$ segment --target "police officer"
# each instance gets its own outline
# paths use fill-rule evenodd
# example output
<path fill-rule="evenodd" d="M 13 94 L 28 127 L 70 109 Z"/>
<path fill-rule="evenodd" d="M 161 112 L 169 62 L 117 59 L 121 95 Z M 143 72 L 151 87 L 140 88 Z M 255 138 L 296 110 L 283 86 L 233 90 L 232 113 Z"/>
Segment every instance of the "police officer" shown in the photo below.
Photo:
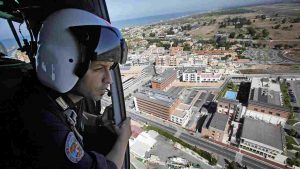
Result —
<path fill-rule="evenodd" d="M 95 15 L 86 11 L 78 9 L 63 9 L 55 12 L 46 18 L 40 30 L 38 40 L 38 48 L 36 58 L 36 65 L 37 85 L 30 91 L 30 95 L 25 100 L 20 109 L 23 129 L 22 133 L 26 133 L 22 141 L 27 143 L 26 157 L 31 168 L 104 168 L 121 168 L 128 141 L 131 135 L 130 122 L 128 117 L 120 126 L 115 128 L 118 137 L 111 151 L 105 156 L 98 152 L 86 150 L 84 144 L 82 121 L 82 99 L 90 99 L 98 102 L 105 93 L 108 87 L 112 82 L 110 71 L 117 64 L 125 61 L 127 54 L 125 42 L 121 34 L 117 28 L 112 27 L 109 23 Z"/>

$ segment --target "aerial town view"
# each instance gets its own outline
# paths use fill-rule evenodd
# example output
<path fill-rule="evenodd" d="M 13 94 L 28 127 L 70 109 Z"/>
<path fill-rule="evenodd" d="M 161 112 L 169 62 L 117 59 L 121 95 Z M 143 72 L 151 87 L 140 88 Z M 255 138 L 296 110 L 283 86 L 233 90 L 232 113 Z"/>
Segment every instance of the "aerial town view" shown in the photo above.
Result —
<path fill-rule="evenodd" d="M 120 65 L 121 78 L 127 116 L 131 117 L 131 126 L 132 134 L 129 141 L 130 159 L 130 168 L 135 169 L 271 169 L 300 169 L 300 0 L 290 0 L 287 2 L 249 5 L 223 9 L 215 9 L 179 15 L 165 19 L 157 19 L 153 22 L 123 26 L 119 27 L 128 45 L 128 55 L 126 64 Z M 24 52 L 17 50 L 16 45 L 7 49 L 8 55 L 28 63 L 29 59 Z M 101 101 L 102 110 L 112 104 L 111 97 L 104 95 Z M 4 46 L 9 41 L 2 40 Z"/>
<path fill-rule="evenodd" d="M 129 48 L 129 58 L 126 65 L 121 66 L 124 94 L 126 100 L 127 112 L 135 122 L 131 125 L 133 133 L 130 145 L 132 167 L 139 168 L 270 168 L 287 168 L 300 166 L 300 140 L 299 136 L 300 124 L 300 26 L 299 3 L 293 4 L 279 4 L 255 6 L 193 15 L 148 25 L 123 28 L 122 31 L 128 42 Z"/>

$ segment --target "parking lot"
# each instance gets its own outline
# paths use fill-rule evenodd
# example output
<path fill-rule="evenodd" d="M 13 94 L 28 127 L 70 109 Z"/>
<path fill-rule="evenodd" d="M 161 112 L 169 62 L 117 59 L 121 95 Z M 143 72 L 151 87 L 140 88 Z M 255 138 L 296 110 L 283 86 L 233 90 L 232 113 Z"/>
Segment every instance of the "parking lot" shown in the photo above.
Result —
<path fill-rule="evenodd" d="M 281 56 L 284 55 L 279 50 L 269 49 L 260 49 L 250 48 L 246 50 L 242 55 L 253 60 L 253 64 L 274 64 L 285 63 L 289 63 L 289 61 L 283 58 L 285 57 Z"/>
<path fill-rule="evenodd" d="M 169 156 L 170 157 L 177 156 L 185 159 L 192 163 L 197 164 L 199 164 L 202 168 L 209 169 L 213 167 L 209 166 L 196 158 L 179 149 L 174 147 L 174 143 L 162 136 L 158 136 L 156 139 L 157 141 L 156 145 L 150 150 L 149 154 L 154 154 L 158 157 L 161 162 L 166 162 Z M 169 167 L 160 165 L 159 166 L 155 166 L 155 168 L 162 169 L 166 169 Z"/>

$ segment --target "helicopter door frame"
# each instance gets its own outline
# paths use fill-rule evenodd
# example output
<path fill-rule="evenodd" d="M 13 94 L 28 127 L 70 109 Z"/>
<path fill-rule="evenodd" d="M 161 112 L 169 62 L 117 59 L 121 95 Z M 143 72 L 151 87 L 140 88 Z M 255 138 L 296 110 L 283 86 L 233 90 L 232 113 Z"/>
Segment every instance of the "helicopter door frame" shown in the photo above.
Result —
<path fill-rule="evenodd" d="M 112 94 L 112 103 L 114 112 L 114 116 L 116 124 L 119 124 L 126 119 L 126 112 L 124 96 L 123 88 L 122 83 L 120 69 L 118 64 L 111 72 L 113 82 L 110 87 Z M 107 8 L 106 1 L 104 0 L 99 0 L 100 11 L 102 12 L 102 18 L 106 20 L 111 23 L 110 21 L 109 14 Z M 128 143 L 123 164 L 122 169 L 129 169 L 130 167 L 130 158 L 129 145 Z"/>

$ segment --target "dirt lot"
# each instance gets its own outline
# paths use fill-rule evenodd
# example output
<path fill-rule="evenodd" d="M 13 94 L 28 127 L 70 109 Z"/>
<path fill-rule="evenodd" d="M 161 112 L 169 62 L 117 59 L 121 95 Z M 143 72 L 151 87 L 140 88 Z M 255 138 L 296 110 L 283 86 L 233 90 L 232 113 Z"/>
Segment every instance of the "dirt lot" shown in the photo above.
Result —
<path fill-rule="evenodd" d="M 239 70 L 244 74 L 266 74 L 283 73 L 300 73 L 300 65 L 253 65 L 247 69 Z"/>
<path fill-rule="evenodd" d="M 291 59 L 295 60 L 300 62 L 300 48 L 296 49 L 298 50 L 290 50 L 287 56 L 288 57 Z"/>

